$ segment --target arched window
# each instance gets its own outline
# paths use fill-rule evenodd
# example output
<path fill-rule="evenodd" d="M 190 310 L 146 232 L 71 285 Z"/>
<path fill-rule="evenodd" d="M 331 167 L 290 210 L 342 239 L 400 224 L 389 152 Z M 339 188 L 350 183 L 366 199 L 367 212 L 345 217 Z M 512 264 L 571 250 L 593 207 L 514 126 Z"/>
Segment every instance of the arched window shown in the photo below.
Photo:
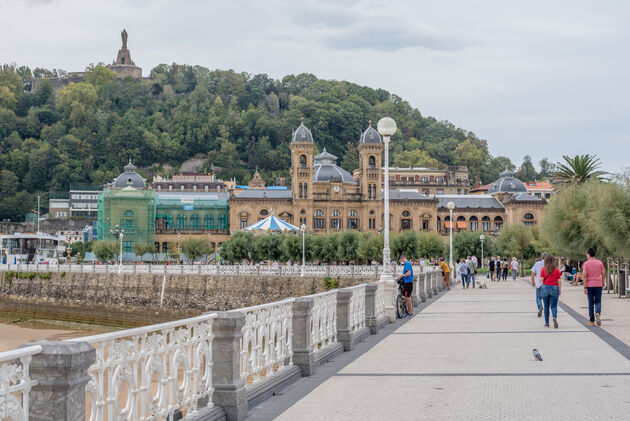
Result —
<path fill-rule="evenodd" d="M 259 215 L 264 217 L 268 216 L 269 212 L 265 209 L 262 209 L 259 214 Z"/>
<path fill-rule="evenodd" d="M 407 210 L 404 210 L 401 215 L 400 226 L 401 226 L 401 230 L 410 230 L 412 227 L 411 213 Z"/>
<path fill-rule="evenodd" d="M 331 215 L 334 216 L 340 216 L 341 214 L 339 210 L 333 210 Z"/>
<path fill-rule="evenodd" d="M 198 214 L 192 214 L 190 218 L 190 228 L 193 229 L 200 229 L 200 218 Z"/>
<path fill-rule="evenodd" d="M 205 229 L 214 229 L 215 227 L 214 215 L 212 214 L 206 214 L 204 217 L 204 225 Z M 243 220 L 245 224 L 245 226 L 241 226 L 241 228 L 245 228 L 247 225 L 247 216 L 243 217 L 242 215 L 241 218 L 241 225 L 243 225 Z"/>
<path fill-rule="evenodd" d="M 316 209 L 314 213 L 313 224 L 313 229 L 316 230 L 321 230 L 325 229 L 325 225 L 324 212 L 320 209 Z"/>
<path fill-rule="evenodd" d="M 369 229 L 376 229 L 376 220 L 374 216 L 375 215 L 375 211 L 374 210 L 370 210 L 369 213 L 370 217 L 368 219 L 368 225 Z"/>
<path fill-rule="evenodd" d="M 324 212 L 320 209 L 317 209 L 315 212 L 314 216 L 324 216 Z"/>
<path fill-rule="evenodd" d="M 305 215 L 306 213 L 306 212 L 303 208 L 300 212 L 301 215 Z"/>
<path fill-rule="evenodd" d="M 524 215 L 523 220 L 524 225 L 530 227 L 535 225 L 535 217 L 531 212 L 530 214 L 529 212 Z"/>
<path fill-rule="evenodd" d="M 306 166 L 306 156 L 304 155 L 300 155 L 299 162 L 301 167 L 302 166 Z"/>
<path fill-rule="evenodd" d="M 470 230 L 472 231 L 476 231 L 479 229 L 479 225 L 478 218 L 474 215 L 469 218 L 469 222 Z"/>
<path fill-rule="evenodd" d="M 422 230 L 429 230 L 431 216 L 430 214 L 425 212 L 421 217 Z"/>
<path fill-rule="evenodd" d="M 462 215 L 461 215 L 457 217 L 456 222 L 454 227 L 458 229 L 459 230 L 463 230 L 467 229 L 467 227 L 466 218 Z"/>
<path fill-rule="evenodd" d="M 186 216 L 183 214 L 178 214 L 177 219 L 177 229 L 185 229 L 186 227 Z"/>
<path fill-rule="evenodd" d="M 358 220 L 357 216 L 358 214 L 356 210 L 350 210 L 348 215 L 349 215 L 347 226 L 348 229 L 358 229 Z"/>
<path fill-rule="evenodd" d="M 376 164 L 376 161 L 374 156 L 370 156 L 368 159 L 368 164 L 369 168 L 375 168 Z"/>
<path fill-rule="evenodd" d="M 494 219 L 495 229 L 496 231 L 500 231 L 502 228 L 503 222 L 503 218 L 500 216 L 496 216 Z"/>
<path fill-rule="evenodd" d="M 354 217 L 358 216 L 357 215 L 357 211 L 355 210 L 350 210 L 349 212 L 349 216 Z"/>
<path fill-rule="evenodd" d="M 331 213 L 330 228 L 335 230 L 339 230 L 342 229 L 342 219 L 340 218 L 341 214 L 342 213 L 338 210 L 333 210 Z"/>
<path fill-rule="evenodd" d="M 482 230 L 485 231 L 490 231 L 491 229 L 491 221 L 490 217 L 486 216 L 483 216 L 482 219 Z"/>

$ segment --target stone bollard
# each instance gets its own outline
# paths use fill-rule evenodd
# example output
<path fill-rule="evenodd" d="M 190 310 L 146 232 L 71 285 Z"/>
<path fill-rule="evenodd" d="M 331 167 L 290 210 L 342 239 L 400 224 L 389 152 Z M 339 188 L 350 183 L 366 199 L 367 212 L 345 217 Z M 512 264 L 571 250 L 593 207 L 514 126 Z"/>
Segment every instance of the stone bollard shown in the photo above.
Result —
<path fill-rule="evenodd" d="M 389 275 L 388 277 L 389 279 L 383 281 L 384 283 L 384 291 L 385 311 L 385 315 L 389 320 L 390 324 L 396 322 L 395 296 L 397 285 Z"/>
<path fill-rule="evenodd" d="M 415 275 L 413 279 L 412 298 L 412 303 L 413 307 L 416 307 L 420 305 L 421 299 L 420 301 L 419 290 L 419 275 Z"/>
<path fill-rule="evenodd" d="M 213 397 L 213 405 L 222 407 L 226 414 L 227 421 L 240 421 L 247 416 L 248 408 L 245 385 L 240 376 L 240 343 L 242 336 L 242 329 L 245 323 L 245 315 L 239 312 L 219 312 L 217 317 L 213 322 L 213 331 L 214 337 L 212 345 L 212 357 L 213 361 L 212 372 L 214 392 Z"/>
<path fill-rule="evenodd" d="M 379 317 L 376 313 L 376 295 L 378 288 L 378 282 L 366 284 L 366 300 L 365 304 L 366 318 L 366 326 L 370 328 L 371 334 L 375 334 L 388 322 L 387 318 L 383 316 L 379 320 Z"/>
<path fill-rule="evenodd" d="M 419 276 L 418 285 L 418 289 L 419 297 L 421 302 L 426 302 L 427 298 L 426 285 L 426 280 L 427 276 L 425 272 Z"/>
<path fill-rule="evenodd" d="M 432 274 L 430 274 L 425 277 L 425 290 L 427 297 L 427 298 L 431 298 L 433 295 L 432 286 L 431 288 L 432 282 L 432 278 L 433 278 Z"/>
<path fill-rule="evenodd" d="M 344 346 L 344 351 L 349 351 L 354 348 L 354 344 L 352 326 L 351 301 L 353 293 L 351 290 L 340 289 L 337 293 L 337 340 Z"/>
<path fill-rule="evenodd" d="M 32 343 L 24 344 L 19 348 L 37 345 L 42 346 L 42 352 L 33 356 L 30 365 L 30 378 L 39 382 L 30 391 L 30 411 L 29 421 L 47 421 L 56 420 L 65 421 L 83 420 L 85 416 L 85 406 L 86 386 L 90 379 L 88 368 L 94 363 L 96 356 L 96 350 L 85 342 L 59 341 L 40 341 Z"/>
<path fill-rule="evenodd" d="M 435 276 L 433 276 L 432 279 L 432 287 L 433 295 L 438 295 L 439 291 L 439 283 Z"/>
<path fill-rule="evenodd" d="M 293 363 L 299 367 L 303 376 L 311 376 L 315 371 L 314 349 L 312 347 L 311 340 L 312 311 L 314 304 L 313 298 L 303 297 L 296 299 L 292 306 L 293 315 L 292 322 L 293 336 L 292 334 Z"/>

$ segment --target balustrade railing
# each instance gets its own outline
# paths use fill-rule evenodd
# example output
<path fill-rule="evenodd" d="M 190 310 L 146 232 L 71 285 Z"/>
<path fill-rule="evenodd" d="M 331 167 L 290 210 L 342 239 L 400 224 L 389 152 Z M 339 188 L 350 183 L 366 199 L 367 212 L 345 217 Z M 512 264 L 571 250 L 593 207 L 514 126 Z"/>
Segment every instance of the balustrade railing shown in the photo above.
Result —
<path fill-rule="evenodd" d="M 366 318 L 365 309 L 365 284 L 361 284 L 347 289 L 352 291 L 352 296 L 350 304 L 351 308 L 351 330 L 355 331 L 361 328 L 365 327 Z"/>
<path fill-rule="evenodd" d="M 385 305 L 384 286 L 384 282 L 378 282 L 378 286 L 376 291 L 375 300 L 375 316 L 379 319 L 385 316 Z"/>
<path fill-rule="evenodd" d="M 313 295 L 311 296 L 313 300 L 311 334 L 311 346 L 316 353 L 337 341 L 337 290 L 327 292 Z"/>
<path fill-rule="evenodd" d="M 242 329 L 243 334 L 240 345 L 240 356 L 241 378 L 247 386 L 254 384 L 277 373 L 281 370 L 292 365 L 293 352 L 292 347 L 292 319 L 293 315 L 292 306 L 294 299 L 287 299 L 282 301 L 235 310 L 245 315 L 245 323 Z"/>
<path fill-rule="evenodd" d="M 31 380 L 29 374 L 29 365 L 32 356 L 41 352 L 41 346 L 32 346 L 11 351 L 0 353 L 0 420 L 23 421 L 29 420 L 29 405 L 30 391 L 33 386 L 37 385 L 37 381 Z M 20 360 L 18 364 L 16 360 Z"/>
<path fill-rule="evenodd" d="M 193 416 L 197 414 L 200 403 L 212 408 L 212 345 L 213 335 L 212 322 L 218 316 L 214 313 L 186 319 L 122 331 L 74 339 L 69 341 L 86 341 L 96 349 L 96 360 L 89 370 L 90 380 L 86 388 L 89 403 L 90 421 L 113 420 L 141 420 L 172 419 L 175 413 L 181 411 L 183 416 Z"/>

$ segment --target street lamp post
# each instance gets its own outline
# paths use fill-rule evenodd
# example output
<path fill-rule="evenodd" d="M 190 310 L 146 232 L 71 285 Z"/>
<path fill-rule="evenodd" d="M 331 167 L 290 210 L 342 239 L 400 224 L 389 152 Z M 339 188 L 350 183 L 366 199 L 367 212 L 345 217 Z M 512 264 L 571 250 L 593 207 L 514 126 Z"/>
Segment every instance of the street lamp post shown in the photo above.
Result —
<path fill-rule="evenodd" d="M 116 229 L 110 228 L 110 234 L 118 239 L 119 239 L 119 274 L 121 273 L 122 269 L 122 259 L 123 245 L 124 229 L 121 229 L 118 224 L 117 224 L 115 228 Z"/>
<path fill-rule="evenodd" d="M 394 286 L 392 270 L 390 263 L 391 255 L 389 244 L 389 233 L 390 229 L 389 222 L 389 144 L 391 136 L 396 132 L 396 122 L 390 117 L 382 117 L 377 124 L 377 129 L 383 138 L 384 148 L 385 152 L 384 157 L 384 234 L 383 261 L 383 272 L 379 280 L 384 281 L 385 307 L 386 314 L 391 322 L 395 322 L 394 291 Z"/>
<path fill-rule="evenodd" d="M 451 270 L 450 273 L 450 277 L 451 285 L 455 284 L 454 283 L 454 277 L 453 254 L 453 210 L 455 206 L 454 202 L 450 201 L 447 205 L 449 212 L 450 216 L 449 245 L 449 266 Z"/>
<path fill-rule="evenodd" d="M 484 256 L 484 245 L 485 235 L 483 234 L 480 235 L 481 249 L 481 268 L 483 268 Z"/>
<path fill-rule="evenodd" d="M 300 228 L 302 232 L 302 260 L 301 277 L 305 277 L 305 237 L 306 225 L 302 224 Z"/>

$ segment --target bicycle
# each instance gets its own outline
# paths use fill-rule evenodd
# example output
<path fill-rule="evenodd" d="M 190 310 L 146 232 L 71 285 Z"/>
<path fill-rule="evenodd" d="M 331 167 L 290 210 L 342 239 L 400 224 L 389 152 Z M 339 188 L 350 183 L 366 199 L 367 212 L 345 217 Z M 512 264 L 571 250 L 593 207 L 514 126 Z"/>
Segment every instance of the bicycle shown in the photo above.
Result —
<path fill-rule="evenodd" d="M 398 286 L 398 293 L 396 297 L 396 318 L 400 319 L 404 317 L 409 313 L 407 307 L 406 298 L 404 294 L 403 286 L 403 282 L 402 278 L 397 280 Z"/>

